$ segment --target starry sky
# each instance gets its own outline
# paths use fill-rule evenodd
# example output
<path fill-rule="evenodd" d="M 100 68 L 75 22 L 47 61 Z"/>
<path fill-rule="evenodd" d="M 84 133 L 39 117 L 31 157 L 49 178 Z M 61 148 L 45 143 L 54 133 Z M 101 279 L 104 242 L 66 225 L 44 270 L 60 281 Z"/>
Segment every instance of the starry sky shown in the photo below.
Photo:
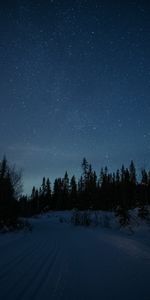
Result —
<path fill-rule="evenodd" d="M 122 163 L 129 165 L 132 158 L 138 167 L 150 168 L 150 2 L 142 0 L 137 1 L 97 0 L 29 0 L 21 0 L 5 1 L 0 2 L 0 149 L 1 157 L 6 154 L 7 159 L 23 170 L 24 192 L 30 192 L 33 185 L 39 186 L 43 176 L 49 176 L 51 181 L 60 176 L 67 170 L 69 174 L 78 176 L 81 171 L 81 162 L 84 155 L 98 172 L 102 166 L 107 165 L 112 172 L 121 167 Z"/>

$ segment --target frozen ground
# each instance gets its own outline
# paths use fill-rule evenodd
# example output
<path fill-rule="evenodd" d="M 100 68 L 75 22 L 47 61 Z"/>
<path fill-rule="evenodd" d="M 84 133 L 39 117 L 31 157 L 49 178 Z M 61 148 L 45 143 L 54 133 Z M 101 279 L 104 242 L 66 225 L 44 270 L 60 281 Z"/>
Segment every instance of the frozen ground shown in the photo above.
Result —
<path fill-rule="evenodd" d="M 115 229 L 106 229 L 97 227 L 93 228 L 76 227 L 70 224 L 59 222 L 60 213 L 52 213 L 48 216 L 30 220 L 34 227 L 32 232 L 27 232 L 0 234 L 0 299 L 4 300 L 28 300 L 33 299 L 51 300 L 55 299 L 70 300 L 91 300 L 95 299 L 110 300 L 150 300 L 150 289 L 149 285 L 150 273 L 150 231 L 148 227 L 139 229 L 134 235 L 127 232 L 121 232 Z"/>

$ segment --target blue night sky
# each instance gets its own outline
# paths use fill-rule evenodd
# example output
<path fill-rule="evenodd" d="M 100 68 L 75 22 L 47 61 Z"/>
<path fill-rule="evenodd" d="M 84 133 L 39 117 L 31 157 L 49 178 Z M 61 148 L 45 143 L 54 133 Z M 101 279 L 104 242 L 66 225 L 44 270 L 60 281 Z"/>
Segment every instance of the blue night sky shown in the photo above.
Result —
<path fill-rule="evenodd" d="M 150 1 L 80 0 L 66 0 L 37 1 L 21 0 L 5 1 L 0 2 L 0 148 L 1 158 L 5 152 L 8 160 L 23 168 L 24 192 L 30 192 L 33 185 L 39 186 L 43 176 L 48 176 L 52 182 L 55 177 L 63 176 L 67 169 L 69 174 L 79 176 L 81 159 L 85 156 L 98 172 L 102 166 L 107 165 L 112 172 L 121 167 L 122 162 L 127 166 L 132 158 L 138 168 L 143 167 L 150 168 L 150 12 Z"/>

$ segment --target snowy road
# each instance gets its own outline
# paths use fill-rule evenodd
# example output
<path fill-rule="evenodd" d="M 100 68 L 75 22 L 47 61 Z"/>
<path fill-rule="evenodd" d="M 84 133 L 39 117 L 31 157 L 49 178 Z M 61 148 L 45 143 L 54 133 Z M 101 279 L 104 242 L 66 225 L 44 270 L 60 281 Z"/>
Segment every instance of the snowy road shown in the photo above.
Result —
<path fill-rule="evenodd" d="M 35 229 L 31 232 L 25 233 L 6 234 L 0 236 L 0 300 L 27 300 L 34 299 L 51 300 L 55 299 L 70 300 L 86 300 L 90 299 L 115 300 L 150 300 L 150 289 L 149 285 L 150 273 L 150 247 L 139 240 L 134 239 L 134 234 L 133 236 L 117 233 L 112 230 L 97 229 L 78 227 L 68 224 L 60 223 L 53 218 L 42 218 L 33 221 Z"/>

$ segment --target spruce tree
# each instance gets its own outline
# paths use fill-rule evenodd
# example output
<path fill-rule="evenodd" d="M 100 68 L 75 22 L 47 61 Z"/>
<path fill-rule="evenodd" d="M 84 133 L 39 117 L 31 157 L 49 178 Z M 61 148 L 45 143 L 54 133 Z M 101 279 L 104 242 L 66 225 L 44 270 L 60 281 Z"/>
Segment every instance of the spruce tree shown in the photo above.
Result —
<path fill-rule="evenodd" d="M 70 190 L 69 188 L 70 192 L 70 204 L 71 208 L 76 208 L 78 207 L 77 196 L 78 196 L 77 193 L 77 185 L 75 176 L 72 176 L 71 180 L 70 181 Z"/>
<path fill-rule="evenodd" d="M 11 169 L 9 165 L 8 164 L 6 157 L 4 156 L 0 164 L 0 226 L 2 226 L 2 224 L 11 225 L 15 225 L 16 221 L 17 223 L 19 204 L 18 206 L 17 200 L 15 197 L 15 186 L 13 186 L 13 181 L 11 175 Z"/>

